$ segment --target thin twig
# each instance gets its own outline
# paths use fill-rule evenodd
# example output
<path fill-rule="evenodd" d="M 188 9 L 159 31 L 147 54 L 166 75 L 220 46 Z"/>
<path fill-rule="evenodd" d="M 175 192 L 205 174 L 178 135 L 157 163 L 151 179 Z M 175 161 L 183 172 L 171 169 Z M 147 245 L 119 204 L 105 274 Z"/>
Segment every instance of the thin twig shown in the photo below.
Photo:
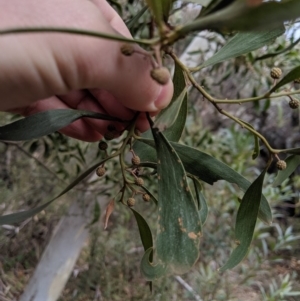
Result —
<path fill-rule="evenodd" d="M 196 293 L 194 289 L 179 276 L 174 276 L 174 277 L 186 290 L 192 294 L 196 301 L 203 301 L 203 299 Z"/>

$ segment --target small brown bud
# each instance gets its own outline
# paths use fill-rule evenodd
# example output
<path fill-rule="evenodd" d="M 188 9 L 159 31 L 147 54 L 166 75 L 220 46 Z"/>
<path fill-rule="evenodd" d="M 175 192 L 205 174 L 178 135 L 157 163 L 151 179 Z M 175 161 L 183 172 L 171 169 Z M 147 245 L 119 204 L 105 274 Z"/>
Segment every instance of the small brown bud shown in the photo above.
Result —
<path fill-rule="evenodd" d="M 101 177 L 106 173 L 106 169 L 104 167 L 100 166 L 96 169 L 96 172 L 97 176 Z"/>
<path fill-rule="evenodd" d="M 271 70 L 270 74 L 273 79 L 279 79 L 281 77 L 282 73 L 281 69 L 277 67 L 273 67 Z"/>
<path fill-rule="evenodd" d="M 143 186 L 144 184 L 144 180 L 142 178 L 138 177 L 136 178 L 135 179 L 135 184 L 139 186 Z"/>
<path fill-rule="evenodd" d="M 293 98 L 293 99 L 290 100 L 289 105 L 291 109 L 297 109 L 299 106 L 299 101 L 298 100 Z"/>
<path fill-rule="evenodd" d="M 279 160 L 278 162 L 277 160 L 276 166 L 278 170 L 282 170 L 286 169 L 287 166 L 285 161 L 283 160 Z"/>
<path fill-rule="evenodd" d="M 109 141 L 114 139 L 115 137 L 115 133 L 113 131 L 109 131 L 105 133 L 104 136 L 105 140 Z"/>
<path fill-rule="evenodd" d="M 162 85 L 166 85 L 168 82 L 170 78 L 170 74 L 168 69 L 165 67 L 159 67 L 151 70 L 151 77 L 157 82 Z"/>
<path fill-rule="evenodd" d="M 134 46 L 132 44 L 128 43 L 124 43 L 121 47 L 120 49 L 122 54 L 126 56 L 131 56 L 134 52 Z"/>
<path fill-rule="evenodd" d="M 298 79 L 294 79 L 294 83 L 299 84 L 300 82 L 300 78 L 296 78 Z"/>
<path fill-rule="evenodd" d="M 143 194 L 143 196 L 142 196 L 144 201 L 147 202 L 149 202 L 151 198 L 149 194 L 145 193 L 147 194 Z"/>
<path fill-rule="evenodd" d="M 140 163 L 140 157 L 135 155 L 136 156 L 133 156 L 131 161 L 133 165 L 139 165 Z"/>
<path fill-rule="evenodd" d="M 127 204 L 129 207 L 133 207 L 135 204 L 135 199 L 133 198 L 128 198 L 127 203 Z"/>
<path fill-rule="evenodd" d="M 104 141 L 100 141 L 98 145 L 98 147 L 99 149 L 104 151 L 105 150 L 109 147 L 108 146 L 106 142 Z"/>

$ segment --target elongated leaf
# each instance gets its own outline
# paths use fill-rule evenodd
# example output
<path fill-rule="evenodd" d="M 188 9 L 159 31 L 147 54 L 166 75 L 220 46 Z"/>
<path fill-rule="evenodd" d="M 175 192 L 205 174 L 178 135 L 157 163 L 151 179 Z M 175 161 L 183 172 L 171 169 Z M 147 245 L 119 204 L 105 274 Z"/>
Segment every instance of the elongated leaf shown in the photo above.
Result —
<path fill-rule="evenodd" d="M 214 55 L 210 59 L 206 60 L 204 64 L 200 67 L 207 67 L 224 61 L 250 52 L 260 48 L 272 42 L 274 42 L 275 38 L 283 34 L 285 30 L 283 26 L 279 26 L 281 27 L 269 31 L 251 32 L 239 32 L 231 39 Z"/>
<path fill-rule="evenodd" d="M 167 270 L 167 266 L 161 263 L 154 264 L 152 263 L 152 259 L 151 257 L 153 253 L 153 248 L 149 248 L 144 254 L 142 259 L 141 262 L 140 267 L 142 275 L 148 280 L 152 281 L 161 277 L 166 274 Z"/>
<path fill-rule="evenodd" d="M 224 180 L 230 183 L 237 184 L 243 191 L 247 190 L 251 183 L 247 180 L 241 175 L 222 162 L 207 154 L 196 149 L 183 145 L 177 143 L 171 142 L 171 146 L 172 145 L 182 161 L 186 171 L 191 174 L 196 176 L 203 181 L 211 185 L 215 182 L 219 180 Z M 262 198 L 259 213 L 259 218 L 266 223 L 269 224 L 272 222 L 272 216 L 271 209 L 265 197 L 263 195 Z M 144 139 L 140 141 L 154 147 L 154 142 L 150 140 Z"/>
<path fill-rule="evenodd" d="M 150 228 L 148 224 L 143 217 L 138 212 L 131 208 L 130 208 L 134 215 L 137 223 L 138 225 L 140 235 L 143 246 L 145 251 L 149 249 L 149 248 L 153 248 L 153 243 L 152 234 Z M 153 256 L 151 254 L 150 257 L 152 257 Z M 152 258 L 150 259 L 152 262 Z"/>
<path fill-rule="evenodd" d="M 136 15 L 127 22 L 126 21 L 126 26 L 127 26 L 130 31 L 134 26 L 147 10 L 148 9 L 147 6 L 144 6 Z"/>
<path fill-rule="evenodd" d="M 292 155 L 287 158 L 286 159 L 285 161 L 287 165 L 286 169 L 279 171 L 278 172 L 277 176 L 273 184 L 274 187 L 281 185 L 283 181 L 285 181 L 296 169 L 300 164 L 300 155 Z"/>
<path fill-rule="evenodd" d="M 179 141 L 185 126 L 186 119 L 187 113 L 187 95 L 183 101 L 180 111 L 174 124 L 164 132 L 165 137 L 170 141 Z M 174 93 L 171 101 L 171 105 L 179 97 L 182 92 L 186 87 L 185 77 L 181 68 L 178 64 L 175 63 L 175 68 L 173 77 Z M 151 147 L 143 143 L 136 141 L 134 145 L 134 151 L 138 154 L 142 161 L 147 161 L 156 162 L 157 159 L 155 150 Z M 154 139 L 153 138 L 152 134 L 150 129 L 141 136 L 144 138 Z M 158 114 L 157 119 L 167 110 L 165 109 Z"/>
<path fill-rule="evenodd" d="M 146 2 L 150 8 L 158 26 L 161 26 L 163 23 L 163 9 L 162 0 L 146 0 Z"/>
<path fill-rule="evenodd" d="M 287 47 L 279 51 L 271 53 L 268 53 L 266 54 L 255 58 L 255 61 L 263 60 L 268 58 L 277 56 L 286 52 L 287 52 L 292 49 L 300 42 L 300 38 L 298 39 L 292 43 Z"/>
<path fill-rule="evenodd" d="M 222 272 L 228 269 L 232 269 L 242 261 L 246 255 L 249 249 L 253 236 L 259 209 L 262 192 L 264 178 L 267 168 L 265 168 L 258 178 L 253 182 L 247 190 L 243 198 L 238 211 L 237 216 L 235 230 L 235 235 L 237 240 L 238 246 L 234 250 L 226 263 L 220 270 Z"/>
<path fill-rule="evenodd" d="M 205 16 L 212 13 L 217 11 L 229 5 L 234 0 L 213 0 L 209 1 L 205 1 L 208 2 L 205 8 L 201 10 L 199 15 L 200 17 Z M 202 0 L 199 1 L 202 2 Z"/>
<path fill-rule="evenodd" d="M 291 82 L 295 79 L 296 79 L 300 77 L 300 66 L 297 67 L 293 69 L 277 83 L 270 91 L 270 93 L 274 92 L 275 91 L 284 85 Z"/>
<path fill-rule="evenodd" d="M 195 179 L 193 179 L 194 186 L 195 188 L 196 196 L 198 203 L 199 214 L 202 227 L 205 223 L 207 219 L 208 213 L 208 208 L 205 197 L 204 196 L 202 192 L 202 187 L 199 181 Z"/>
<path fill-rule="evenodd" d="M 258 6 L 249 6 L 247 1 L 235 1 L 230 5 L 223 9 L 198 19 L 184 26 L 177 31 L 175 35 L 178 36 L 183 36 L 193 31 L 198 31 L 206 29 L 225 30 L 223 29 L 232 30 L 245 31 L 266 30 L 274 28 L 281 24 L 285 21 L 292 20 L 300 16 L 300 1 L 296 0 L 285 1 L 275 2 L 275 1 L 263 3 Z"/>
<path fill-rule="evenodd" d="M 35 215 L 46 208 L 47 207 L 53 202 L 60 197 L 69 191 L 84 179 L 100 165 L 106 161 L 104 160 L 103 160 L 88 169 L 84 172 L 71 183 L 58 195 L 49 201 L 35 208 L 28 210 L 15 213 L 6 215 L 0 216 L 0 225 L 7 224 L 12 224 L 21 222 Z"/>
<path fill-rule="evenodd" d="M 160 0 L 162 4 L 162 8 L 163 18 L 166 23 L 168 20 L 170 11 L 172 7 L 173 1 L 174 0 Z"/>
<path fill-rule="evenodd" d="M 57 110 L 53 110 L 41 112 L 27 117 L 19 120 L 7 125 L 0 127 L 0 140 L 11 141 L 21 141 L 39 138 L 46 135 L 53 133 L 65 127 L 75 121 L 81 118 L 86 117 L 100 119 L 105 120 L 109 120 L 120 121 L 119 119 L 106 115 L 94 112 L 85 111 L 69 109 L 61 109 Z"/>
<path fill-rule="evenodd" d="M 190 190 L 182 163 L 175 151 L 163 135 L 154 128 L 152 132 L 155 140 L 157 155 L 158 192 L 159 218 L 158 232 L 156 242 L 156 258 L 159 263 L 166 267 L 166 272 L 169 272 L 181 274 L 187 272 L 194 264 L 198 258 L 199 254 L 199 247 L 201 232 L 201 226 L 195 202 Z"/>
<path fill-rule="evenodd" d="M 153 127 L 159 129 L 159 131 L 164 131 L 169 128 L 174 124 L 178 117 L 181 111 L 183 101 L 186 99 L 187 92 L 186 87 L 181 93 L 176 100 L 170 103 L 170 104 L 164 111 L 155 121 Z"/>

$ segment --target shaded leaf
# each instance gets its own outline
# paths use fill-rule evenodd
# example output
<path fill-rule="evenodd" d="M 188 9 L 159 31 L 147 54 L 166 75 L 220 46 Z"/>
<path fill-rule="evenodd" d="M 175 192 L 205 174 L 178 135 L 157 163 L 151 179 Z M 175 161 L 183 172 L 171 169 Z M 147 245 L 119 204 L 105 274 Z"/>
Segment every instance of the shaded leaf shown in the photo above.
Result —
<path fill-rule="evenodd" d="M 273 184 L 274 187 L 281 185 L 283 181 L 285 181 L 296 169 L 300 164 L 300 155 L 292 155 L 285 159 L 285 161 L 287 165 L 286 169 L 282 170 L 279 170 L 276 178 Z"/>
<path fill-rule="evenodd" d="M 166 267 L 168 272 L 181 274 L 187 272 L 194 264 L 198 258 L 199 254 L 199 247 L 201 232 L 201 224 L 198 214 L 196 204 L 191 193 L 183 166 L 180 159 L 163 134 L 152 128 L 157 154 L 158 201 L 159 222 L 156 243 L 156 259 Z"/>
<path fill-rule="evenodd" d="M 198 204 L 198 210 L 201 223 L 202 227 L 204 225 L 207 219 L 208 213 L 208 208 L 206 200 L 202 192 L 202 187 L 199 181 L 195 179 L 193 179 L 194 187 L 195 187 L 196 197 Z"/>
<path fill-rule="evenodd" d="M 171 142 L 171 146 L 172 145 L 182 161 L 186 171 L 187 172 L 198 177 L 201 180 L 211 185 L 215 182 L 219 180 L 224 180 L 230 183 L 237 184 L 243 191 L 247 190 L 251 183 L 247 180 L 241 175 L 222 162 L 207 154 L 196 149 L 183 145 L 177 143 Z M 259 213 L 259 218 L 266 223 L 269 224 L 272 222 L 272 216 L 271 209 L 265 197 L 262 196 Z M 148 139 L 144 139 L 140 142 L 146 143 L 154 148 L 154 142 Z"/>
<path fill-rule="evenodd" d="M 287 84 L 300 77 L 300 66 L 293 68 L 287 75 L 286 75 L 271 89 L 269 93 L 271 93 L 275 91 L 284 85 Z"/>
<path fill-rule="evenodd" d="M 187 95 L 183 100 L 181 108 L 175 123 L 164 132 L 165 137 L 170 141 L 179 141 L 185 126 L 186 119 L 187 113 Z M 184 74 L 180 66 L 175 62 L 175 66 L 173 78 L 174 91 L 171 103 L 175 101 L 186 87 L 186 84 Z M 142 161 L 147 161 L 156 162 L 157 159 L 155 150 L 151 147 L 143 143 L 136 141 L 134 144 L 134 151 L 138 154 Z M 153 139 L 152 135 L 151 130 L 146 131 L 148 132 L 143 133 L 142 137 L 145 138 Z M 158 114 L 157 118 L 167 110 L 165 109 Z"/>
<path fill-rule="evenodd" d="M 176 100 L 172 101 L 169 106 L 165 109 L 163 113 L 158 116 L 155 121 L 153 127 L 159 129 L 159 131 L 164 131 L 169 128 L 175 123 L 178 118 L 178 117 L 181 112 L 182 104 L 187 94 L 187 89 L 185 88 L 181 93 Z"/>
<path fill-rule="evenodd" d="M 11 141 L 21 141 L 39 138 L 57 131 L 67 126 L 73 122 L 81 118 L 86 117 L 105 120 L 121 121 L 120 119 L 99 113 L 79 110 L 67 109 L 59 109 L 57 110 L 51 110 L 38 113 L 16 121 L 7 125 L 0 127 L 0 140 Z"/>
<path fill-rule="evenodd" d="M 163 17 L 164 21 L 167 22 L 169 18 L 169 14 L 173 4 L 173 0 L 159 0 L 161 1 Z"/>
<path fill-rule="evenodd" d="M 223 30 L 253 31 L 258 30 L 265 30 L 270 29 L 282 24 L 285 21 L 292 20 L 300 16 L 300 1 L 296 0 L 287 0 L 289 1 L 273 2 L 265 2 L 258 6 L 249 6 L 247 1 L 236 1 L 223 9 L 198 19 L 180 28 L 174 35 L 179 36 L 183 36 L 193 31 L 198 31 L 206 29 Z"/>
<path fill-rule="evenodd" d="M 237 214 L 235 230 L 235 234 L 237 241 L 238 246 L 234 250 L 226 263 L 220 270 L 222 272 L 228 269 L 232 269 L 242 261 L 246 255 L 249 249 L 253 236 L 259 209 L 262 192 L 264 178 L 267 168 L 265 168 L 258 178 L 253 182 L 247 190 L 242 200 Z"/>
<path fill-rule="evenodd" d="M 141 268 L 141 272 L 144 277 L 149 280 L 153 280 L 158 279 L 167 273 L 167 266 L 161 263 L 153 264 L 152 261 L 151 257 L 153 253 L 153 248 L 149 248 L 144 254 L 142 258 L 140 268 Z"/>
<path fill-rule="evenodd" d="M 300 38 L 298 39 L 292 43 L 287 47 L 279 51 L 272 53 L 268 53 L 266 54 L 255 58 L 254 61 L 256 61 L 263 60 L 268 58 L 277 56 L 286 52 L 287 52 L 292 49 L 300 42 Z"/>
<path fill-rule="evenodd" d="M 219 63 L 224 61 L 250 52 L 260 48 L 272 42 L 274 42 L 275 38 L 283 34 L 284 34 L 285 30 L 283 26 L 279 26 L 281 27 L 271 30 L 267 31 L 253 32 L 239 32 L 232 38 L 214 55 L 210 59 L 206 60 L 204 64 L 201 65 L 202 68 Z"/>
<path fill-rule="evenodd" d="M 148 224 L 142 216 L 136 211 L 132 208 L 130 208 L 134 215 L 137 223 L 138 225 L 140 235 L 143 246 L 145 251 L 153 247 L 153 243 L 152 234 L 150 228 Z M 150 260 L 152 263 L 152 254 L 150 254 Z"/>
<path fill-rule="evenodd" d="M 104 160 L 103 160 L 96 164 L 95 164 L 88 169 L 84 172 L 72 182 L 58 195 L 49 201 L 44 204 L 32 209 L 6 215 L 0 216 L 0 225 L 7 224 L 12 224 L 21 222 L 35 215 L 46 208 L 47 207 L 54 201 L 66 193 L 74 187 L 84 179 L 100 165 L 104 163 L 106 161 Z"/>
<path fill-rule="evenodd" d="M 163 3 L 161 3 L 165 0 L 146 0 L 146 2 L 151 10 L 154 17 L 158 26 L 161 26 L 163 23 Z"/>
<path fill-rule="evenodd" d="M 126 21 L 126 26 L 127 26 L 130 31 L 133 27 L 143 15 L 147 10 L 149 8 L 146 6 L 144 6 L 136 15 L 127 22 Z"/>

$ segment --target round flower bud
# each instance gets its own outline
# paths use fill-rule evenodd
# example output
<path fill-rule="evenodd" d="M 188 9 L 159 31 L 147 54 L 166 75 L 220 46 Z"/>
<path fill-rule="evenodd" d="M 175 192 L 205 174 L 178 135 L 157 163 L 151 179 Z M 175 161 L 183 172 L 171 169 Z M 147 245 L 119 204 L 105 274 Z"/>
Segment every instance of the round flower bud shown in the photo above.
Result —
<path fill-rule="evenodd" d="M 299 106 L 299 101 L 298 100 L 293 98 L 293 99 L 290 100 L 289 105 L 291 109 L 297 109 Z"/>
<path fill-rule="evenodd" d="M 97 176 L 101 177 L 106 173 L 106 169 L 104 167 L 100 166 L 96 169 L 96 172 Z"/>
<path fill-rule="evenodd" d="M 144 201 L 147 202 L 149 202 L 151 198 L 149 194 L 145 193 L 146 194 L 142 194 L 144 195 L 142 196 Z"/>
<path fill-rule="evenodd" d="M 120 49 L 122 54 L 126 56 L 131 56 L 133 54 L 134 50 L 134 46 L 130 43 L 124 43 L 121 47 Z"/>
<path fill-rule="evenodd" d="M 281 77 L 282 73 L 281 69 L 277 67 L 273 67 L 271 70 L 270 74 L 273 79 L 279 79 Z"/>
<path fill-rule="evenodd" d="M 142 178 L 138 177 L 135 179 L 135 184 L 139 186 L 143 186 L 144 184 L 144 180 Z"/>
<path fill-rule="evenodd" d="M 157 82 L 162 85 L 166 85 L 168 82 L 170 78 L 170 74 L 168 69 L 165 67 L 160 67 L 152 69 L 150 74 L 152 78 L 153 79 Z"/>
<path fill-rule="evenodd" d="M 113 131 L 109 131 L 105 133 L 104 136 L 105 140 L 109 141 L 114 139 L 115 137 L 115 135 Z"/>
<path fill-rule="evenodd" d="M 139 165 L 140 163 L 140 157 L 138 156 L 133 156 L 132 160 L 131 161 L 133 165 Z"/>
<path fill-rule="evenodd" d="M 286 169 L 287 166 L 285 161 L 283 160 L 279 160 L 278 162 L 277 160 L 276 166 L 278 170 L 282 170 Z"/>
<path fill-rule="evenodd" d="M 133 198 L 128 198 L 127 203 L 127 204 L 129 207 L 133 207 L 135 204 L 135 199 Z"/>
<path fill-rule="evenodd" d="M 99 149 L 104 151 L 105 150 L 109 147 L 108 146 L 106 142 L 104 141 L 100 141 L 98 145 L 98 147 Z"/>

